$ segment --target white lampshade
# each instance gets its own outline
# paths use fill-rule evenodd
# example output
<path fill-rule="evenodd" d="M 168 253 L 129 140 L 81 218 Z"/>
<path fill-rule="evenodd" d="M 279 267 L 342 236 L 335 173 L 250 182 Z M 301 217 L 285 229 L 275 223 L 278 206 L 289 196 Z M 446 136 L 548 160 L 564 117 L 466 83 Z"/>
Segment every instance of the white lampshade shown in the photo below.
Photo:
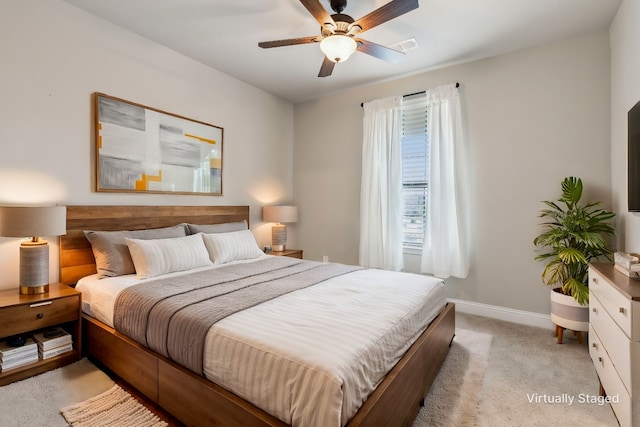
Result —
<path fill-rule="evenodd" d="M 265 222 L 288 223 L 292 223 L 297 222 L 298 216 L 297 206 L 263 206 L 263 219 Z"/>
<path fill-rule="evenodd" d="M 320 49 L 330 61 L 337 63 L 346 61 L 355 51 L 357 47 L 356 41 L 351 37 L 339 34 L 335 34 L 327 37 L 322 40 L 320 44 Z"/>
<path fill-rule="evenodd" d="M 9 237 L 31 237 L 30 241 L 23 241 L 20 248 L 20 294 L 36 294 L 48 292 L 49 286 L 49 247 L 46 241 L 39 236 L 58 236 L 66 233 L 66 206 L 61 206 L 9 206 L 0 208 L 0 236 Z"/>
<path fill-rule="evenodd" d="M 0 236 L 9 237 L 24 237 L 57 236 L 62 235 L 66 233 L 66 206 L 8 206 L 6 207 L 0 207 Z"/>

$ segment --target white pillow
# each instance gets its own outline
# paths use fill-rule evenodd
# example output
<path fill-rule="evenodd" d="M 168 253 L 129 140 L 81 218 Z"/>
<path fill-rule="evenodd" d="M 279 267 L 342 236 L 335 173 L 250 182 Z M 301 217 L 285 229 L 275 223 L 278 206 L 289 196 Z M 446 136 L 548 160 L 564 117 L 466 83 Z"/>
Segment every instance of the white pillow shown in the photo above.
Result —
<path fill-rule="evenodd" d="M 200 234 L 183 237 L 147 240 L 125 238 L 135 267 L 137 278 L 142 279 L 178 271 L 183 271 L 205 266 L 212 265 L 207 249 Z"/>
<path fill-rule="evenodd" d="M 263 254 L 250 230 L 244 230 L 232 232 L 211 234 L 203 234 L 204 241 L 212 261 L 216 264 L 221 264 L 236 260 L 253 259 L 259 257 Z"/>

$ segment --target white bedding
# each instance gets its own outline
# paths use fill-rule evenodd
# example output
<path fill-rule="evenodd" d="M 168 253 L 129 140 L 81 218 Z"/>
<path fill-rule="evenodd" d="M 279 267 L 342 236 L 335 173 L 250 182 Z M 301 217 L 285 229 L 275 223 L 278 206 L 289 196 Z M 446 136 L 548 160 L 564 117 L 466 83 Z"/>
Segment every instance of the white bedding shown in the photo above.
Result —
<path fill-rule="evenodd" d="M 207 334 L 205 346 L 205 376 L 289 424 L 296 426 L 343 426 L 445 304 L 444 287 L 442 280 L 426 276 L 377 270 L 360 270 L 328 280 L 320 284 L 296 291 L 230 316 L 216 323 Z M 83 311 L 109 325 L 113 324 L 113 304 L 119 291 L 142 281 L 131 275 L 98 280 L 94 275 L 81 279 L 76 288 L 83 292 Z"/>

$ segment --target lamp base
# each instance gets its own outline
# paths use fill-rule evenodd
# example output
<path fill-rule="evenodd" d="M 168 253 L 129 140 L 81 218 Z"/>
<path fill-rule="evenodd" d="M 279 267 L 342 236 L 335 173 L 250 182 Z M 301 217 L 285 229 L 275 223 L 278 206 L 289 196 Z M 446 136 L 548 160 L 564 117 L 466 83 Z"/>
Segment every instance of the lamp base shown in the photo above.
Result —
<path fill-rule="evenodd" d="M 40 294 L 49 292 L 49 284 L 45 284 L 47 285 L 33 286 L 20 285 L 20 294 L 25 295 L 29 295 Z"/>
<path fill-rule="evenodd" d="M 282 224 L 277 224 L 272 226 L 272 246 L 274 251 L 279 252 L 284 251 L 287 239 L 287 229 L 286 225 Z"/>
<path fill-rule="evenodd" d="M 20 294 L 28 295 L 31 294 L 41 294 L 49 291 L 49 245 L 42 239 L 37 242 L 22 242 L 20 249 Z"/>

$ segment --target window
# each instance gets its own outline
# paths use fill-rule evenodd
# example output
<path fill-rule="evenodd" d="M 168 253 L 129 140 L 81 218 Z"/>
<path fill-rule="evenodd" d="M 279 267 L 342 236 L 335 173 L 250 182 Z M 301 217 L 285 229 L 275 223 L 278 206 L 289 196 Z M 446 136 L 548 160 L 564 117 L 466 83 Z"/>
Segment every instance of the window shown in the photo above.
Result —
<path fill-rule="evenodd" d="M 402 117 L 402 163 L 404 211 L 403 216 L 403 245 L 405 249 L 422 249 L 424 234 L 426 223 L 428 184 L 429 172 L 428 168 L 429 162 L 429 145 L 427 131 L 427 114 L 426 99 L 423 93 L 417 95 L 407 96 L 403 98 Z"/>

